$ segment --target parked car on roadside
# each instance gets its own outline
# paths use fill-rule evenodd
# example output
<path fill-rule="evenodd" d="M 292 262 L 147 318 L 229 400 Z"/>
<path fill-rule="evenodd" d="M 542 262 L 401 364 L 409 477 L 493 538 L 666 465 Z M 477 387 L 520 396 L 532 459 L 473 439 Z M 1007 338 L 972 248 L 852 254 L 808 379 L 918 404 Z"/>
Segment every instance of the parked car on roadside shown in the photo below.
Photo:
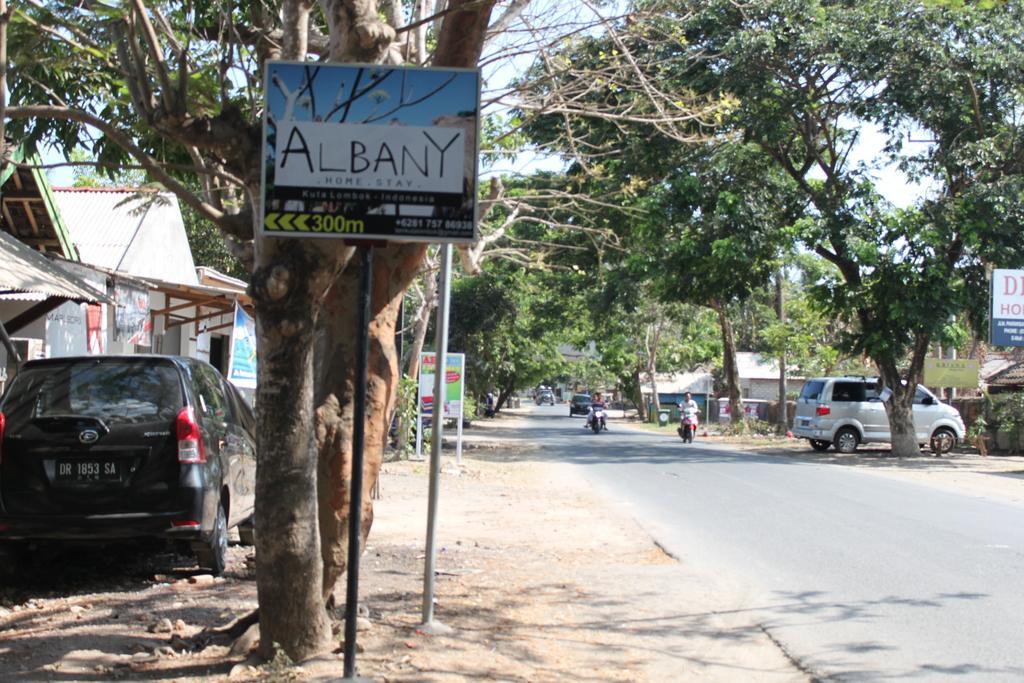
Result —
<path fill-rule="evenodd" d="M 153 536 L 186 545 L 194 551 L 201 567 L 219 575 L 225 567 L 229 528 L 238 526 L 242 542 L 253 542 L 252 518 L 255 493 L 255 420 L 244 398 L 213 366 L 191 358 L 143 355 L 135 356 L 87 356 L 36 360 L 25 363 L 0 402 L 0 547 L 10 552 L 43 542 L 97 542 Z"/>
<path fill-rule="evenodd" d="M 861 443 L 886 443 L 891 441 L 890 427 L 885 405 L 877 390 L 877 379 L 862 377 L 821 377 L 807 380 L 796 403 L 793 433 L 800 438 L 806 438 L 815 450 L 823 451 L 834 445 L 838 452 L 853 453 Z M 943 403 L 924 387 L 919 385 L 916 390 L 912 411 L 915 433 L 919 444 L 928 444 L 935 454 L 947 452 L 965 436 L 965 425 L 958 411 L 953 407 Z"/>
<path fill-rule="evenodd" d="M 569 411 L 569 417 L 579 414 L 585 416 L 589 414 L 591 403 L 591 397 L 589 394 L 577 393 L 579 394 L 574 394 L 570 402 Z"/>

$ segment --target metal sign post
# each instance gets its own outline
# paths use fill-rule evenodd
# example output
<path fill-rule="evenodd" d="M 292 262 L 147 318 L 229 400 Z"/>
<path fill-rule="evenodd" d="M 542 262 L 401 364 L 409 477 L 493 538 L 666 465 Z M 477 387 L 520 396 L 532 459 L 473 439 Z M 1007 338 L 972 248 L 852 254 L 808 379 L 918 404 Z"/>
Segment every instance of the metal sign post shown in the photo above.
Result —
<path fill-rule="evenodd" d="M 443 430 L 443 413 L 447 363 L 448 309 L 450 294 L 451 245 L 446 243 L 442 248 L 438 307 L 436 315 L 436 365 L 434 390 L 428 504 L 428 513 L 424 577 L 424 590 L 422 614 L 423 626 L 428 632 L 437 633 L 451 632 L 449 628 L 433 619 L 433 605 L 435 582 L 436 548 L 435 538 L 439 488 L 441 449 Z"/>
<path fill-rule="evenodd" d="M 365 432 L 366 394 L 368 366 L 369 332 L 369 319 L 373 262 L 373 246 L 363 246 L 363 269 L 360 277 L 358 340 L 354 403 L 353 410 L 353 447 L 350 483 L 349 539 L 346 575 L 347 580 L 344 655 L 344 678 L 353 679 L 356 673 L 356 654 L 358 586 L 361 539 L 361 518 Z"/>

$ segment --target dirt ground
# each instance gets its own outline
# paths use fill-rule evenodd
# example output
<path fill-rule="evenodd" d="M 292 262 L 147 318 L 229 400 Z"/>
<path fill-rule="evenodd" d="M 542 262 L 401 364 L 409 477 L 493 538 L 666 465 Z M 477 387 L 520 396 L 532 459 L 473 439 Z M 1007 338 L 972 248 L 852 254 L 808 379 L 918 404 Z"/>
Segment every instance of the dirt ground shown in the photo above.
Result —
<path fill-rule="evenodd" d="M 377 681 L 656 681 L 679 680 L 744 681 L 807 681 L 758 625 L 741 590 L 667 556 L 625 511 L 600 500 L 563 465 L 532 457 L 529 448 L 510 446 L 500 436 L 515 425 L 515 415 L 470 428 L 461 468 L 445 455 L 441 484 L 434 617 L 453 632 L 434 636 L 421 626 L 428 466 L 426 462 L 396 462 L 384 466 L 374 527 L 361 566 L 358 674 Z M 221 579 L 195 573 L 189 558 L 154 548 L 71 549 L 35 560 L 19 581 L 0 587 L 0 681 L 193 680 L 338 680 L 343 676 L 340 653 L 295 668 L 281 659 L 267 664 L 248 659 L 247 642 L 233 642 L 213 632 L 256 607 L 252 548 L 232 546 L 228 571 Z M 752 452 L 860 467 L 882 476 L 897 476 L 1007 500 L 1024 500 L 1024 458 L 981 458 L 975 455 L 896 460 L 881 449 L 853 457 L 815 454 L 799 443 L 748 441 L 740 445 Z"/>

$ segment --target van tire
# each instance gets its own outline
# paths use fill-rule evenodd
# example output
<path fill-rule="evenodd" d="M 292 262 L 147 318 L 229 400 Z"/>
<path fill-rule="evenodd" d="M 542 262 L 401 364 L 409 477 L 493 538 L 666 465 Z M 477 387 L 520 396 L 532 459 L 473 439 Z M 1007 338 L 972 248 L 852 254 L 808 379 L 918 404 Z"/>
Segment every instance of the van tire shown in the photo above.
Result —
<path fill-rule="evenodd" d="M 824 440 L 810 439 L 809 441 L 812 448 L 816 451 L 822 452 L 827 451 L 832 444 L 828 441 Z"/>
<path fill-rule="evenodd" d="M 939 427 L 933 434 L 930 441 L 930 448 L 934 456 L 938 456 L 950 452 L 953 446 L 956 442 L 956 435 L 952 430 L 946 427 Z"/>
<path fill-rule="evenodd" d="M 856 429 L 849 427 L 844 427 L 835 434 L 834 445 L 837 452 L 845 454 L 851 454 L 855 452 L 859 444 L 859 435 Z"/>

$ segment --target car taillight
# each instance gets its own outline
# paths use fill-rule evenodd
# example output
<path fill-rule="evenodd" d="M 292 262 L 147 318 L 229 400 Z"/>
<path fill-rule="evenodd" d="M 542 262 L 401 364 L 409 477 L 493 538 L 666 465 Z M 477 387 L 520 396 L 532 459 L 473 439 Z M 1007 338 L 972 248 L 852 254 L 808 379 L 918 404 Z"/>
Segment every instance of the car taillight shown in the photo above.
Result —
<path fill-rule="evenodd" d="M 816 415 L 821 416 L 825 416 L 830 414 L 830 406 L 816 406 Z"/>
<path fill-rule="evenodd" d="M 178 444 L 178 460 L 182 463 L 206 463 L 206 457 L 205 450 L 199 426 L 196 420 L 193 408 L 189 406 L 179 410 L 176 422 L 176 429 Z"/>
<path fill-rule="evenodd" d="M 5 428 L 5 416 L 3 412 L 0 412 L 0 462 L 2 462 L 3 443 Z"/>

